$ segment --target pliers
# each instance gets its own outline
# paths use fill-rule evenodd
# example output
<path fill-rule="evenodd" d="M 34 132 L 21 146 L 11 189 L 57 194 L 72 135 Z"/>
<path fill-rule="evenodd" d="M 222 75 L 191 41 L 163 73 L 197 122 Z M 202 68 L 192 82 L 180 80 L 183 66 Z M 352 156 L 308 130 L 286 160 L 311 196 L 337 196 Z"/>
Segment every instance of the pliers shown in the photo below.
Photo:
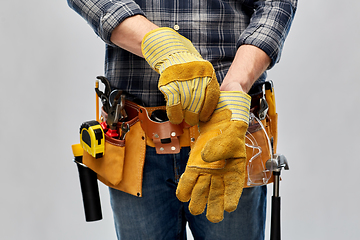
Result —
<path fill-rule="evenodd" d="M 110 108 L 109 107 L 108 116 L 106 122 L 107 125 L 109 129 L 107 130 L 106 134 L 110 137 L 114 138 L 118 138 L 119 136 L 117 126 L 119 119 L 121 111 L 121 109 L 122 105 L 117 101 L 120 99 L 122 92 L 123 91 L 118 91 Z"/>
<path fill-rule="evenodd" d="M 102 76 L 98 76 L 97 79 L 101 80 L 105 87 L 104 93 L 97 88 L 94 89 L 101 100 L 103 106 L 103 110 L 108 114 L 106 121 L 101 123 L 103 129 L 109 137 L 116 138 L 120 137 L 119 136 L 118 126 L 118 122 L 126 118 L 127 116 L 125 109 L 125 96 L 121 90 L 115 90 L 111 92 L 111 87 L 109 82 L 107 78 Z M 124 138 L 126 133 L 130 130 L 125 127 L 129 127 L 125 125 L 122 129 L 122 134 L 121 138 Z"/>
<path fill-rule="evenodd" d="M 103 110 L 107 113 L 109 112 L 110 108 L 110 104 L 109 99 L 111 91 L 111 87 L 109 82 L 107 78 L 103 76 L 97 76 L 97 79 L 101 80 L 101 82 L 105 85 L 105 89 L 104 92 L 101 91 L 97 88 L 95 88 L 95 90 L 102 103 L 103 107 Z"/>
<path fill-rule="evenodd" d="M 102 103 L 103 109 L 106 113 L 109 113 L 110 109 L 110 102 L 109 100 L 111 91 L 111 87 L 109 82 L 107 78 L 103 76 L 97 76 L 97 79 L 101 80 L 101 81 L 105 86 L 104 92 L 100 91 L 99 88 L 95 88 L 96 93 L 100 99 Z M 100 123 L 101 126 L 105 132 L 109 129 L 108 125 L 106 121 Z"/>

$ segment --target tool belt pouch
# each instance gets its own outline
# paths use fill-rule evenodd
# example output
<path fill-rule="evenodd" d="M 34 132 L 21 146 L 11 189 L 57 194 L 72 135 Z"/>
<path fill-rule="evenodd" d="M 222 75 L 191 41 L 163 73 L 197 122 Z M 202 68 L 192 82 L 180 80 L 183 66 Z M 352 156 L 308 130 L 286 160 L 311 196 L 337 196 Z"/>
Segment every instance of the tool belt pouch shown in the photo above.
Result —
<path fill-rule="evenodd" d="M 97 173 L 99 178 L 101 177 L 105 179 L 113 185 L 119 184 L 123 177 L 123 170 L 125 154 L 125 141 L 113 139 L 105 135 L 105 152 L 103 157 L 99 158 L 95 158 L 93 157 L 85 151 L 83 157 L 83 163 L 91 169 Z"/>
<path fill-rule="evenodd" d="M 267 130 L 270 130 L 268 123 L 265 119 L 259 122 L 255 119 L 252 119 L 250 122 L 245 141 L 246 145 L 247 164 L 246 172 L 247 170 L 246 181 L 246 187 L 258 186 L 267 184 L 272 182 L 272 172 L 266 169 L 266 162 L 272 158 L 272 151 Z"/>
<path fill-rule="evenodd" d="M 141 198 L 142 192 L 142 186 L 143 170 L 146 148 L 146 139 L 145 134 L 140 125 L 137 110 L 126 105 L 126 110 L 129 121 L 125 122 L 129 124 L 130 128 L 129 132 L 126 133 L 124 140 L 115 139 L 105 135 L 105 152 L 103 157 L 96 159 L 85 151 L 83 157 L 83 163 L 95 172 L 96 172 L 99 180 L 106 185 L 112 188 L 117 189 Z M 106 122 L 107 115 L 103 110 L 102 113 L 102 119 Z M 117 125 L 120 129 L 121 122 Z"/>
<path fill-rule="evenodd" d="M 255 94 L 252 96 L 253 106 L 257 106 L 251 110 L 255 117 L 250 118 L 249 127 L 246 136 L 247 169 L 246 183 L 245 187 L 249 187 L 263 185 L 274 182 L 272 172 L 266 169 L 266 162 L 273 157 L 276 152 L 277 142 L 277 122 L 278 116 L 276 112 L 274 89 L 272 87 L 265 87 L 265 94 Z M 258 101 L 266 100 L 268 107 L 263 117 L 259 117 L 260 113 L 257 107 L 261 105 Z M 269 84 L 267 81 L 265 84 Z"/>

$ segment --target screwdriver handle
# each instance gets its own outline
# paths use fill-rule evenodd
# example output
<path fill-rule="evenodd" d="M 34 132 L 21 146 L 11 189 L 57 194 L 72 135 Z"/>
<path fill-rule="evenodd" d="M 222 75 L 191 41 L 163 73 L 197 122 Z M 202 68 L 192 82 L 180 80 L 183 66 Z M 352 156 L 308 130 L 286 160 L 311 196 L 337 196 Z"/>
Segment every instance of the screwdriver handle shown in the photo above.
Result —
<path fill-rule="evenodd" d="M 108 126 L 106 122 L 104 121 L 100 123 L 100 125 L 102 128 L 105 133 L 108 129 Z"/>

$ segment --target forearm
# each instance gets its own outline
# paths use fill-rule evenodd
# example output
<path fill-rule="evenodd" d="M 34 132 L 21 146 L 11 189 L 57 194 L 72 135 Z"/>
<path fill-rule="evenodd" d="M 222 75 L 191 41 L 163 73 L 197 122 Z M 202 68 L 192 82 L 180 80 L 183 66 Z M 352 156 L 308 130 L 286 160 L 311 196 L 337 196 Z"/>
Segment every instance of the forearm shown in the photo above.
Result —
<path fill-rule="evenodd" d="M 135 1 L 131 0 L 110 1 L 108 0 L 89 0 L 85 1 L 81 0 L 68 0 L 68 5 L 87 21 L 87 22 L 93 29 L 96 34 L 107 44 L 113 45 L 110 38 L 113 31 L 117 26 L 128 18 L 133 16 L 140 15 L 144 15 L 143 12 Z"/>
<path fill-rule="evenodd" d="M 238 49 L 234 59 L 230 67 L 228 72 L 225 77 L 220 87 L 220 91 L 241 91 L 248 92 L 253 84 L 269 66 L 271 62 L 270 57 L 262 50 L 257 47 L 250 45 L 241 45 Z"/>
<path fill-rule="evenodd" d="M 128 51 L 141 57 L 143 57 L 141 49 L 141 43 L 146 33 L 157 28 L 157 26 L 143 16 L 141 15 L 136 15 L 126 19 L 115 28 L 112 32 L 110 40 L 114 44 Z"/>
<path fill-rule="evenodd" d="M 254 83 L 266 69 L 273 67 L 280 57 L 283 44 L 288 33 L 296 10 L 297 0 L 274 0 L 272 1 L 254 1 L 253 7 L 255 11 L 247 28 L 241 35 L 237 44 L 239 47 L 232 64 L 221 86 L 221 91 L 241 91 L 248 92 Z M 274 21 L 267 21 L 271 19 Z"/>
<path fill-rule="evenodd" d="M 270 0 L 262 1 L 253 1 L 253 6 L 254 12 L 246 29 L 242 32 L 236 46 L 249 45 L 254 45 L 261 49 L 270 57 L 271 61 L 269 68 L 273 67 L 278 62 L 280 58 L 284 42 L 289 31 L 295 14 L 297 4 L 297 0 Z"/>

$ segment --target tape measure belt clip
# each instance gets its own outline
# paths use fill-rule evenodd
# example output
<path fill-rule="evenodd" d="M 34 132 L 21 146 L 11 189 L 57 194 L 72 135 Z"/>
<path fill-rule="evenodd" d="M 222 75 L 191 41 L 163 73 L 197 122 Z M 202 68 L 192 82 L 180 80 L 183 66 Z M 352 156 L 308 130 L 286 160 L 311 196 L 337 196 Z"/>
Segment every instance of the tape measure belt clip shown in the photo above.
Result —
<path fill-rule="evenodd" d="M 89 153 L 89 154 L 95 158 L 99 158 L 103 157 L 105 150 L 105 139 L 104 132 L 101 126 L 98 121 L 93 120 L 82 123 L 80 127 L 80 143 L 83 149 Z"/>

